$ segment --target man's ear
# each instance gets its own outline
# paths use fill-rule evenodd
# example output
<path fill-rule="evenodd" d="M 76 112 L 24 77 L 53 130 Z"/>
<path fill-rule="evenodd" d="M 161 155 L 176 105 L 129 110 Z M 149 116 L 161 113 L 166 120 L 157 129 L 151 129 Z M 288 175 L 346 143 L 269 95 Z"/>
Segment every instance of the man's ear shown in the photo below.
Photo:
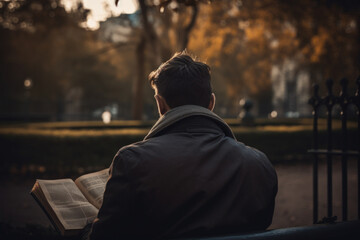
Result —
<path fill-rule="evenodd" d="M 210 102 L 208 108 L 210 111 L 214 111 L 213 110 L 215 106 L 216 98 L 214 93 L 211 94 Z"/>
<path fill-rule="evenodd" d="M 155 97 L 157 103 L 158 111 L 160 116 L 164 115 L 166 112 L 170 110 L 170 108 L 166 102 L 166 100 L 160 95 L 157 94 L 153 97 Z"/>

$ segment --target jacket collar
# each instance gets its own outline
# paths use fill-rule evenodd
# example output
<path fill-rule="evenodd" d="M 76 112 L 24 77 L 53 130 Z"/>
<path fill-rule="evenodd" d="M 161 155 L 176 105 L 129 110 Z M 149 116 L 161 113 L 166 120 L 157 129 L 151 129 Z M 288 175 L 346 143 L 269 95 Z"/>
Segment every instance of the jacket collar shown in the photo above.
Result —
<path fill-rule="evenodd" d="M 211 111 L 203 107 L 195 105 L 184 105 L 172 109 L 167 112 L 161 117 L 158 120 L 153 126 L 149 132 L 145 137 L 144 140 L 154 137 L 161 131 L 179 121 L 186 118 L 193 116 L 203 116 L 207 117 L 216 121 L 216 122 L 221 128 L 224 132 L 226 136 L 230 137 L 236 140 L 236 139 L 232 131 L 226 122 L 217 115 Z"/>

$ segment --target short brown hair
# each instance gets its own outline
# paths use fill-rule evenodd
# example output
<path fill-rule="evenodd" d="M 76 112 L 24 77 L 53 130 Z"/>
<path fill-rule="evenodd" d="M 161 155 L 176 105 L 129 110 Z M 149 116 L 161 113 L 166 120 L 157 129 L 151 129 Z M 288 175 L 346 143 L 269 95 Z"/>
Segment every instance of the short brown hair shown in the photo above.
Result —
<path fill-rule="evenodd" d="M 174 108 L 183 105 L 199 105 L 207 108 L 210 102 L 212 92 L 211 83 L 210 67 L 206 64 L 196 60 L 185 51 L 177 53 L 165 63 L 161 64 L 159 68 L 149 74 L 149 81 L 152 87 L 157 88 L 158 92 L 166 101 L 170 108 Z"/>

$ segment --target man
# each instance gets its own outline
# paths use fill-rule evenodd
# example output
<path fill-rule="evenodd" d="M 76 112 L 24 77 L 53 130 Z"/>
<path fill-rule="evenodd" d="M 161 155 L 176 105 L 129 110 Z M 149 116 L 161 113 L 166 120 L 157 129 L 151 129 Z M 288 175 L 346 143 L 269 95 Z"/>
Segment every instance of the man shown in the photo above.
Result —
<path fill-rule="evenodd" d="M 210 69 L 206 64 L 196 61 L 185 52 L 176 54 L 148 76 L 151 84 L 155 91 L 155 97 L 160 117 L 143 141 L 121 148 L 116 155 L 110 167 L 110 176 L 105 190 L 103 204 L 91 228 L 90 239 L 151 239 L 226 234 L 265 229 L 271 224 L 277 187 L 277 176 L 270 162 L 264 154 L 237 141 L 228 125 L 212 111 L 215 105 L 215 96 L 212 92 L 210 81 Z"/>

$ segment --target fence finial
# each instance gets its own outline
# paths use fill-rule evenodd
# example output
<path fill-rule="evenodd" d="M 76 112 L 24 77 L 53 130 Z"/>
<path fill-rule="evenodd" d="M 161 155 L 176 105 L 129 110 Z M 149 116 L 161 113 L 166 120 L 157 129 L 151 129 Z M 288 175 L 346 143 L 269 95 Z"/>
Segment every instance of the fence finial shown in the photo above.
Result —
<path fill-rule="evenodd" d="M 332 92 L 333 83 L 333 79 L 330 78 L 326 80 L 326 85 L 328 90 L 328 94 L 329 96 L 334 94 Z"/>
<path fill-rule="evenodd" d="M 346 78 L 342 78 L 340 82 L 340 83 L 342 87 L 340 94 L 339 103 L 340 105 L 343 109 L 343 111 L 346 110 L 348 103 L 349 99 L 348 98 L 347 86 L 348 88 L 348 80 Z"/>
<path fill-rule="evenodd" d="M 314 84 L 313 86 L 314 90 L 314 96 L 317 97 L 319 96 L 319 85 L 318 84 Z"/>
<path fill-rule="evenodd" d="M 352 97 L 351 98 L 352 103 L 357 107 L 358 114 L 360 117 L 360 76 L 356 79 L 357 89 L 357 90 L 354 96 Z"/>
<path fill-rule="evenodd" d="M 313 107 L 315 111 L 320 103 L 321 96 L 320 98 L 319 93 L 319 86 L 316 82 L 315 84 L 313 84 L 314 95 L 309 100 L 309 104 L 313 106 Z"/>
<path fill-rule="evenodd" d="M 347 93 L 348 79 L 346 78 L 342 78 L 340 82 L 342 87 L 342 93 Z"/>

